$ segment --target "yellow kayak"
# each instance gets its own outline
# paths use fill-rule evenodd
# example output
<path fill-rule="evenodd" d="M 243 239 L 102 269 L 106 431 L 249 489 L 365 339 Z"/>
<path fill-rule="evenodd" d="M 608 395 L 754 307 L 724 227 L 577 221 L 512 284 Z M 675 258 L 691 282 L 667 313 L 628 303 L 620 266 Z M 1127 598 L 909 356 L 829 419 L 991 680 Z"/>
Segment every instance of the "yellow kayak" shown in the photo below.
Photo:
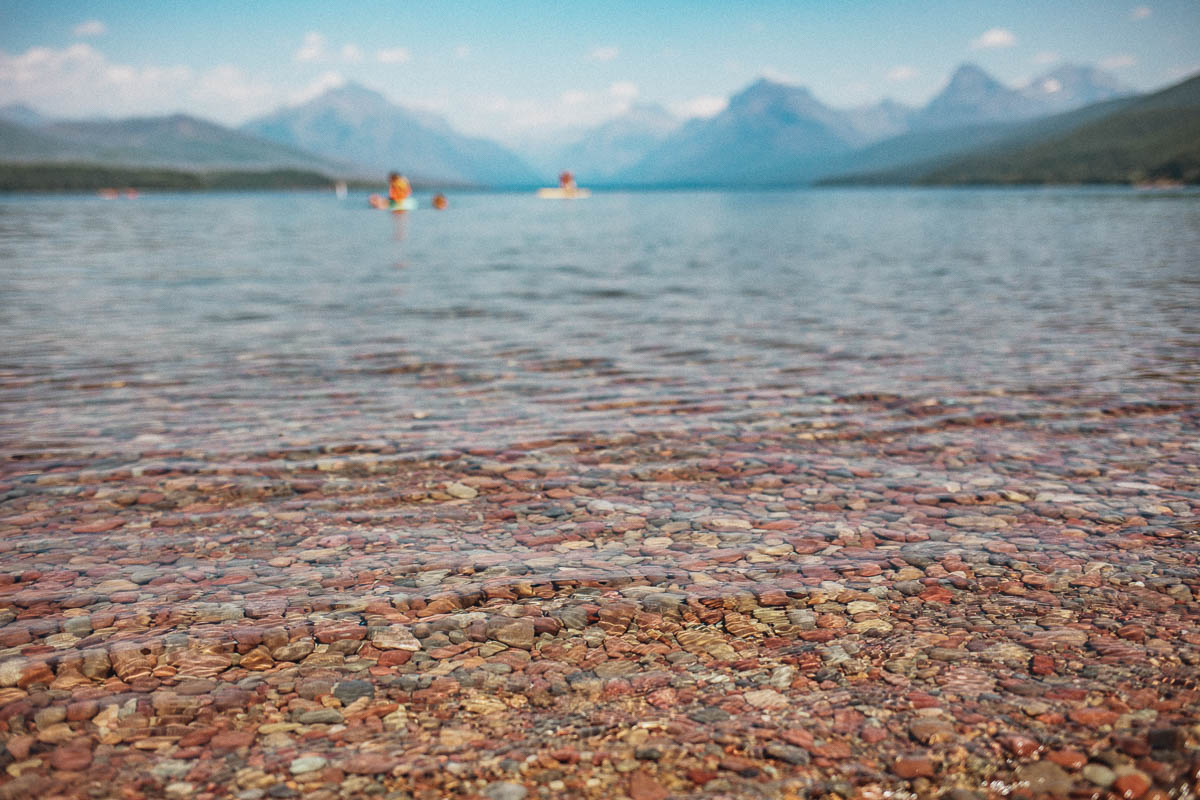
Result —
<path fill-rule="evenodd" d="M 557 187 L 552 188 L 551 187 L 537 189 L 537 197 L 545 199 L 580 199 L 590 197 L 591 193 L 589 189 L 582 189 L 578 188 L 568 189 Z"/>

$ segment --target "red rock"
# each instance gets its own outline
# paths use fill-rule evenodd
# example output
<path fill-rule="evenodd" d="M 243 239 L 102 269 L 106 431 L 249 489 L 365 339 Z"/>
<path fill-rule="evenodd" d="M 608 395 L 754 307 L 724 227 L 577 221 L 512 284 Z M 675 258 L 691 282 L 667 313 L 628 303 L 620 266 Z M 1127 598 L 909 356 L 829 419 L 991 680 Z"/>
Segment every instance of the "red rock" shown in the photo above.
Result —
<path fill-rule="evenodd" d="M 1002 742 L 1005 748 L 1011 753 L 1019 757 L 1027 757 L 1038 752 L 1040 746 L 1038 742 L 1028 737 L 1014 735 L 1002 738 Z"/>
<path fill-rule="evenodd" d="M 251 745 L 255 737 L 255 733 L 248 731 L 224 731 L 213 736 L 208 745 L 214 750 L 219 751 L 234 750 Z"/>
<path fill-rule="evenodd" d="M 1077 770 L 1086 765 L 1087 761 L 1086 755 L 1078 751 L 1072 750 L 1053 750 L 1046 754 L 1046 758 L 1064 768 L 1070 770 Z"/>
<path fill-rule="evenodd" d="M 860 737 L 869 744 L 876 744 L 889 736 L 885 728 L 877 725 L 865 725 L 861 730 Z"/>
<path fill-rule="evenodd" d="M 1116 712 L 1096 707 L 1072 709 L 1069 713 L 1070 719 L 1078 724 L 1092 728 L 1113 724 L 1119 716 Z"/>
<path fill-rule="evenodd" d="M 91 719 L 99 710 L 99 703 L 95 700 L 80 700 L 68 704 L 66 710 L 66 719 L 69 721 L 79 721 Z"/>
<path fill-rule="evenodd" d="M 15 647 L 32 642 L 32 635 L 27 627 L 19 626 L 9 626 L 0 631 L 0 647 Z"/>
<path fill-rule="evenodd" d="M 571 747 L 561 747 L 550 752 L 550 756 L 559 762 L 569 764 L 576 764 L 580 759 L 578 751 Z"/>
<path fill-rule="evenodd" d="M 125 524 L 125 520 L 118 518 L 109 518 L 79 525 L 72 528 L 72 533 L 83 534 L 101 533 L 110 531 L 123 526 Z"/>
<path fill-rule="evenodd" d="M 1055 674 L 1056 670 L 1053 658 L 1044 654 L 1035 654 L 1031 660 L 1030 670 L 1032 674 L 1042 676 Z"/>
<path fill-rule="evenodd" d="M 212 739 L 217 732 L 215 729 L 210 728 L 206 729 L 193 730 L 183 735 L 178 742 L 179 747 L 184 748 L 188 748 L 195 747 L 206 744 Z"/>
<path fill-rule="evenodd" d="M 910 779 L 918 777 L 933 777 L 935 773 L 933 766 L 929 759 L 923 756 L 907 756 L 898 758 L 893 766 L 892 771 L 901 778 Z"/>
<path fill-rule="evenodd" d="M 1125 800 L 1135 800 L 1145 794 L 1151 785 L 1149 778 L 1141 772 L 1131 772 L 1120 776 L 1113 784 L 1113 790 Z"/>
<path fill-rule="evenodd" d="M 28 758 L 31 747 L 36 740 L 33 736 L 27 735 L 9 737 L 5 744 L 10 755 L 16 760 L 20 761 Z"/>
<path fill-rule="evenodd" d="M 92 753 L 88 746 L 71 743 L 57 747 L 50 755 L 50 763 L 55 769 L 76 772 L 86 769 L 92 763 Z"/>
<path fill-rule="evenodd" d="M 848 758 L 851 756 L 851 749 L 848 743 L 841 741 L 830 741 L 818 746 L 808 748 L 814 756 L 837 760 Z"/>
<path fill-rule="evenodd" d="M 778 737 L 793 745 L 808 749 L 813 745 L 814 741 L 812 734 L 807 731 L 800 729 L 783 730 Z"/>
<path fill-rule="evenodd" d="M 633 773 L 630 778 L 630 797 L 634 800 L 666 800 L 670 793 L 653 777 L 642 769 Z"/>
<path fill-rule="evenodd" d="M 382 753 L 361 753 L 341 762 L 338 766 L 346 773 L 364 775 L 387 773 L 400 763 L 400 758 Z"/>
<path fill-rule="evenodd" d="M 919 595 L 920 599 L 928 603 L 949 603 L 953 598 L 952 592 L 948 589 L 939 585 L 930 587 Z"/>
<path fill-rule="evenodd" d="M 412 656 L 412 652 L 407 650 L 387 650 L 381 652 L 378 658 L 377 663 L 381 666 L 389 667 L 402 665 L 408 663 Z"/>
<path fill-rule="evenodd" d="M 16 685 L 23 689 L 40 684 L 48 686 L 54 681 L 55 676 L 49 665 L 43 661 L 32 661 L 24 666 L 18 679 Z"/>

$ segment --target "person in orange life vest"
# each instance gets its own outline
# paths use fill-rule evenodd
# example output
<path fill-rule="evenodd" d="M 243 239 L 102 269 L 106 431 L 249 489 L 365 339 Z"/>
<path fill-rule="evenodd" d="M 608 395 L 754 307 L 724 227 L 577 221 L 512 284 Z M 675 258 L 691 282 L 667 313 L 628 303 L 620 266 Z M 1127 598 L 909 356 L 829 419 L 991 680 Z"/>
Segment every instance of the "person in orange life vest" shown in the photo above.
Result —
<path fill-rule="evenodd" d="M 406 177 L 394 172 L 389 174 L 389 199 L 394 205 L 402 202 L 412 195 L 412 190 L 411 185 Z"/>

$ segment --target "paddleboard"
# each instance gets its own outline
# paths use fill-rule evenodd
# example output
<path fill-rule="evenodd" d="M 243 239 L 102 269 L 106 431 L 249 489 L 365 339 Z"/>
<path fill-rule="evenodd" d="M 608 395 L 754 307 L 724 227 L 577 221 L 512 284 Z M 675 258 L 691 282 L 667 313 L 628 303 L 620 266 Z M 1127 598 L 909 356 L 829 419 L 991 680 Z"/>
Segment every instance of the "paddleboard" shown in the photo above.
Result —
<path fill-rule="evenodd" d="M 591 193 L 590 190 L 578 188 L 572 189 L 566 189 L 559 187 L 552 188 L 546 187 L 537 190 L 537 197 L 545 199 L 580 199 L 590 197 Z"/>
<path fill-rule="evenodd" d="M 370 207 L 378 209 L 396 211 L 409 211 L 414 210 L 418 207 L 418 203 L 415 198 L 410 197 L 398 203 L 391 202 L 386 198 L 377 194 L 373 194 L 368 197 Z"/>

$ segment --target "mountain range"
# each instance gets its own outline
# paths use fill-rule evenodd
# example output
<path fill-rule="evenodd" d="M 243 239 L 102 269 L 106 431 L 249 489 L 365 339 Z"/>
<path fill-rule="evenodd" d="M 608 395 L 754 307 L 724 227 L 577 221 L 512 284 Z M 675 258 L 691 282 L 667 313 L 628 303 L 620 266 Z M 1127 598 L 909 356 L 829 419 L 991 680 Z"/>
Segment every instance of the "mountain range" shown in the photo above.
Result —
<path fill-rule="evenodd" d="M 409 110 L 388 101 L 382 94 L 352 83 L 331 90 L 299 106 L 282 109 L 242 125 L 241 131 L 279 144 L 345 160 L 376 174 L 402 169 L 417 181 L 467 185 L 516 185 L 537 183 L 538 178 L 533 169 L 512 153 L 492 141 L 460 135 L 439 117 Z"/>
<path fill-rule="evenodd" d="M 888 169 L 870 171 L 860 159 L 851 174 L 825 179 L 826 184 L 923 184 L 927 185 L 1081 183 L 1200 183 L 1200 75 L 1156 93 L 1090 105 L 1077 110 L 1004 127 L 983 146 L 976 145 L 930 158 L 913 160 Z"/>
<path fill-rule="evenodd" d="M 310 169 L 340 175 L 352 168 L 345 160 L 326 158 L 239 132 L 205 120 L 182 114 L 109 120 L 66 121 L 45 119 L 28 107 L 19 105 L 0 108 L 0 160 L 7 162 L 82 163 L 152 167 L 170 167 L 200 170 L 225 169 Z"/>
<path fill-rule="evenodd" d="M 834 109 L 818 101 L 807 88 L 761 79 L 731 98 L 727 108 L 712 119 L 691 121 L 659 144 L 640 161 L 613 176 L 617 182 L 631 184 L 664 183 L 727 185 L 784 185 L 806 182 L 845 168 L 855 152 L 880 142 L 907 136 L 920 156 L 940 154 L 950 132 L 973 126 L 1004 125 L 1128 94 L 1115 79 L 1093 68 L 1065 65 L 1039 77 L 1023 90 L 1006 87 L 977 66 L 965 63 L 954 72 L 947 84 L 924 108 L 912 109 L 891 101 L 856 109 Z M 911 155 L 903 146 L 893 149 L 897 164 Z"/>
<path fill-rule="evenodd" d="M 667 186 L 795 185 L 847 174 L 906 181 L 926 174 L 932 165 L 997 146 L 1012 154 L 1100 121 L 1137 99 L 1116 80 L 1093 67 L 1063 65 L 1019 88 L 1007 87 L 973 64 L 963 64 L 928 104 L 916 109 L 889 100 L 860 108 L 840 109 L 824 105 L 807 88 L 762 78 L 731 97 L 725 110 L 710 118 L 681 121 L 659 106 L 637 104 L 623 114 L 541 151 L 517 154 L 489 140 L 461 135 L 437 115 L 401 107 L 374 90 L 354 84 L 340 86 L 300 105 L 282 108 L 232 129 L 185 115 L 115 120 L 67 121 L 48 119 L 26 105 L 0 107 L 0 162 L 106 164 L 201 170 L 305 169 L 337 177 L 378 177 L 392 169 L 403 169 L 418 183 L 465 186 L 531 186 L 553 178 L 559 169 L 572 169 L 582 183 L 594 185 Z M 1175 101 L 1167 115 L 1185 107 Z"/>

